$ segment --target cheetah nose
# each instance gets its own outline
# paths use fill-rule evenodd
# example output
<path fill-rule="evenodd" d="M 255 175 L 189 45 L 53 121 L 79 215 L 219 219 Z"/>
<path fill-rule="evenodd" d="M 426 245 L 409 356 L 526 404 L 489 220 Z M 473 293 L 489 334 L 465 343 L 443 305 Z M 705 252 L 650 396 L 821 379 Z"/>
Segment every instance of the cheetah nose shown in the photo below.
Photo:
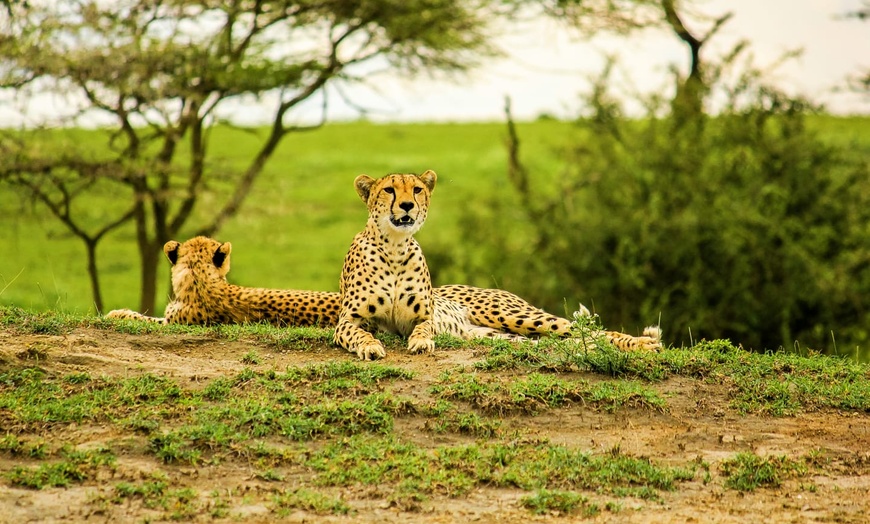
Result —
<path fill-rule="evenodd" d="M 403 210 L 407 212 L 414 208 L 414 203 L 409 201 L 399 203 L 399 207 Z"/>

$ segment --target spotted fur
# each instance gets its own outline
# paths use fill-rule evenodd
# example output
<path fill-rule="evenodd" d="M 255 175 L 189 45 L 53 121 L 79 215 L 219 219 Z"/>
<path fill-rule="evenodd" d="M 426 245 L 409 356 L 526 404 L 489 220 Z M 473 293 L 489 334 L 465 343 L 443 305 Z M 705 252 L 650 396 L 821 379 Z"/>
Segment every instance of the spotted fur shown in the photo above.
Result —
<path fill-rule="evenodd" d="M 378 329 L 397 333 L 408 338 L 408 348 L 412 353 L 433 351 L 435 331 L 433 323 L 434 300 L 428 267 L 420 247 L 413 236 L 425 222 L 429 206 L 429 199 L 438 177 L 432 170 L 421 175 L 395 174 L 376 180 L 366 175 L 359 176 L 353 181 L 358 194 L 368 207 L 369 215 L 365 229 L 355 236 L 344 261 L 340 282 L 341 304 L 339 318 L 334 337 L 335 343 L 367 360 L 385 357 L 384 345 L 371 334 Z"/>
<path fill-rule="evenodd" d="M 563 338 L 572 336 L 572 322 L 568 320 L 548 313 L 531 305 L 521 298 L 507 291 L 495 289 L 485 289 L 461 285 L 446 285 L 435 289 L 439 296 L 466 308 L 469 322 L 475 325 L 491 328 L 503 332 L 512 333 L 524 336 L 555 335 Z M 615 331 L 603 331 L 592 336 L 601 335 L 609 342 L 619 349 L 626 351 L 657 351 L 661 349 L 661 332 L 657 326 L 649 326 L 644 329 L 642 336 L 638 337 Z M 580 314 L 590 314 L 586 308 L 580 304 Z"/>
<path fill-rule="evenodd" d="M 338 293 L 244 287 L 228 283 L 226 276 L 230 269 L 231 244 L 200 236 L 181 243 L 171 240 L 164 245 L 164 252 L 172 265 L 171 273 L 174 298 L 166 307 L 164 317 L 150 317 L 128 309 L 113 310 L 106 317 L 141 320 L 165 324 L 183 324 L 206 325 L 265 321 L 278 325 L 306 326 L 317 325 L 332 326 L 337 322 L 339 299 Z"/>
<path fill-rule="evenodd" d="M 384 196 L 373 198 L 367 229 L 358 235 L 346 257 L 341 280 L 342 293 L 254 288 L 229 284 L 226 277 L 230 269 L 231 244 L 204 237 L 197 237 L 182 243 L 170 240 L 163 248 L 171 267 L 174 298 L 166 308 L 164 317 L 150 317 L 128 309 L 113 310 L 106 316 L 167 324 L 172 323 L 201 325 L 261 321 L 290 326 L 320 325 L 326 327 L 335 326 L 344 306 L 354 329 L 345 324 L 336 330 L 336 342 L 364 358 L 384 357 L 383 345 L 366 332 L 384 329 L 408 336 L 411 351 L 432 351 L 434 334 L 446 333 L 463 338 L 502 336 L 509 338 L 530 337 L 550 334 L 562 337 L 571 336 L 572 322 L 536 308 L 514 294 L 501 290 L 452 285 L 432 289 L 428 269 L 420 247 L 412 237 L 425 220 L 436 175 L 430 171 L 421 175 L 397 175 L 376 181 L 368 177 L 357 178 L 357 190 L 368 205 L 374 186 L 381 191 L 387 180 L 404 180 L 387 195 L 406 194 L 414 204 L 407 213 L 391 197 L 388 205 Z M 606 339 L 622 350 L 658 350 L 661 346 L 659 328 L 649 327 L 641 338 L 613 331 L 602 332 Z M 388 219 L 394 208 L 408 215 L 400 229 Z"/>
<path fill-rule="evenodd" d="M 365 360 L 385 357 L 384 346 L 371 334 L 378 330 L 390 331 L 408 337 L 408 348 L 412 353 L 433 351 L 435 334 L 446 333 L 464 338 L 483 336 L 533 336 L 549 334 L 565 337 L 571 336 L 571 322 L 538 309 L 508 291 L 456 285 L 433 289 L 427 264 L 421 248 L 413 237 L 426 220 L 431 194 L 438 178 L 432 170 L 421 174 L 392 174 L 377 180 L 363 174 L 356 178 L 355 185 L 358 194 L 368 207 L 369 215 L 365 229 L 356 235 L 345 258 L 340 283 L 341 307 L 334 342 Z M 656 350 L 660 348 L 660 334 L 657 329 L 649 328 L 641 338 L 615 332 L 602 332 L 606 339 L 625 350 Z"/>

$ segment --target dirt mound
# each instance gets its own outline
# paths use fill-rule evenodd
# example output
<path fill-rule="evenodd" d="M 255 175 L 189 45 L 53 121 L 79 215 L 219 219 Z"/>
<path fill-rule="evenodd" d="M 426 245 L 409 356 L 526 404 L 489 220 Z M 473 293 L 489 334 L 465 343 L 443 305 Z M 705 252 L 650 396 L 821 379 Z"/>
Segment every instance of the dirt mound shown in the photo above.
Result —
<path fill-rule="evenodd" d="M 599 509 L 584 513 L 590 521 L 645 522 L 866 522 L 870 511 L 870 417 L 867 413 L 813 412 L 783 418 L 741 414 L 730 406 L 726 384 L 679 376 L 647 385 L 667 401 L 666 410 L 630 406 L 610 411 L 581 401 L 532 412 L 517 410 L 491 414 L 501 425 L 503 438 L 513 434 L 595 454 L 617 454 L 648 459 L 656 465 L 696 468 L 692 478 L 647 499 L 630 493 L 621 498 L 592 489 L 582 492 Z M 530 490 L 481 482 L 459 496 L 439 491 L 413 505 L 398 503 L 390 496 L 396 486 L 364 484 L 340 486 L 314 485 L 311 472 L 302 467 L 269 467 L 264 457 L 226 453 L 193 462 L 161 460 L 148 451 L 154 440 L 139 427 L 100 417 L 75 423 L 21 423 L 10 406 L 0 405 L 0 436 L 7 435 L 0 457 L 0 470 L 6 473 L 0 493 L 0 522 L 155 522 L 164 520 L 250 522 L 444 522 L 575 521 L 581 513 L 566 514 L 554 508 L 535 514 L 520 503 Z M 248 370 L 266 373 L 323 363 L 354 361 L 352 355 L 324 344 L 308 344 L 305 350 L 282 349 L 252 341 L 206 336 L 167 334 L 132 335 L 97 329 L 78 329 L 66 335 L 19 334 L 11 330 L 0 332 L 0 372 L 7 373 L 27 367 L 40 368 L 49 381 L 76 375 L 120 379 L 148 374 L 164 377 L 186 389 L 200 390 L 221 377 L 236 377 Z M 371 387 L 406 400 L 416 408 L 396 416 L 392 431 L 397 440 L 430 447 L 481 442 L 488 439 L 457 431 L 435 431 L 424 407 L 434 405 L 433 388 L 449 370 L 463 369 L 480 360 L 484 348 L 441 349 L 433 355 L 412 355 L 393 347 L 382 364 L 412 372 L 414 378 Z M 40 442 L 51 452 L 47 462 L 57 462 L 61 449 L 110 449 L 117 460 L 111 468 L 93 466 L 94 474 L 64 487 L 25 488 L 11 481 L 12 472 L 21 467 L 34 469 L 43 463 L 35 450 Z M 803 474 L 784 477 L 779 486 L 744 491 L 726 486 L 722 464 L 742 451 L 760 456 L 786 456 L 810 465 Z M 280 502 L 310 491 L 346 503 L 342 511 L 329 511 L 311 501 Z M 124 496 L 124 486 L 154 486 L 157 478 L 165 484 L 157 498 L 144 493 Z M 528 375 L 514 370 L 490 375 L 506 384 Z M 295 454 L 323 448 L 327 440 L 302 442 Z M 575 372 L 570 378 L 594 383 L 607 377 Z M 15 438 L 28 445 L 17 448 L 11 444 Z M 270 443 L 287 443 L 273 436 Z"/>

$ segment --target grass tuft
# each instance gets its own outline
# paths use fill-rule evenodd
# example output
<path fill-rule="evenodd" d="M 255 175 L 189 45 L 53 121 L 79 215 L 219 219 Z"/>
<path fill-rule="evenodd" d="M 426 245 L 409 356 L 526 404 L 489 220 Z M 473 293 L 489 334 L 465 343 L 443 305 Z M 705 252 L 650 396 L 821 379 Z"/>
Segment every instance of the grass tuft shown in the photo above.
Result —
<path fill-rule="evenodd" d="M 528 490 L 552 489 L 569 490 L 597 490 L 618 495 L 620 489 L 643 487 L 653 491 L 675 489 L 676 483 L 694 478 L 694 469 L 659 467 L 650 461 L 619 454 L 594 455 L 562 446 L 543 443 L 513 441 L 509 443 L 484 441 L 478 444 L 427 449 L 389 437 L 374 438 L 352 437 L 328 445 L 311 456 L 307 464 L 318 472 L 317 483 L 333 486 L 398 484 L 398 495 L 417 499 L 434 494 L 456 496 L 464 494 L 477 486 L 513 487 Z"/>
<path fill-rule="evenodd" d="M 740 453 L 733 458 L 723 461 L 720 465 L 720 470 L 726 478 L 725 487 L 741 491 L 752 491 L 760 487 L 780 487 L 783 481 L 788 478 L 804 476 L 808 469 L 803 461 L 796 461 L 783 456 L 776 456 L 762 457 L 752 453 Z"/>
<path fill-rule="evenodd" d="M 338 515 L 347 515 L 350 511 L 350 506 L 342 500 L 305 488 L 300 488 L 295 490 L 286 490 L 274 496 L 275 511 L 279 516 L 284 517 L 290 513 L 290 510 L 299 509 L 321 515 L 333 514 Z"/>
<path fill-rule="evenodd" d="M 584 507 L 584 515 L 589 516 L 593 516 L 598 513 L 597 506 L 588 504 L 588 499 L 582 495 L 577 493 L 566 491 L 553 491 L 544 489 L 536 491 L 535 494 L 520 498 L 520 504 L 534 513 L 541 515 L 556 512 L 564 514 L 574 513 L 580 507 Z"/>
<path fill-rule="evenodd" d="M 614 381 L 591 384 L 584 380 L 565 380 L 550 374 L 532 373 L 525 378 L 505 383 L 498 379 L 484 378 L 477 374 L 448 371 L 439 376 L 439 381 L 430 391 L 441 399 L 462 401 L 483 412 L 496 414 L 517 413 L 535 414 L 544 409 L 562 406 L 572 402 L 581 402 L 611 411 L 624 407 L 646 408 L 661 411 L 666 410 L 666 402 L 653 390 L 633 381 Z"/>
<path fill-rule="evenodd" d="M 100 448 L 92 451 L 63 450 L 64 459 L 58 462 L 45 463 L 33 468 L 21 466 L 15 466 L 6 476 L 13 485 L 39 490 L 49 487 L 64 487 L 74 483 L 79 483 L 95 477 L 97 471 L 103 467 L 115 468 L 115 456 L 106 449 Z"/>

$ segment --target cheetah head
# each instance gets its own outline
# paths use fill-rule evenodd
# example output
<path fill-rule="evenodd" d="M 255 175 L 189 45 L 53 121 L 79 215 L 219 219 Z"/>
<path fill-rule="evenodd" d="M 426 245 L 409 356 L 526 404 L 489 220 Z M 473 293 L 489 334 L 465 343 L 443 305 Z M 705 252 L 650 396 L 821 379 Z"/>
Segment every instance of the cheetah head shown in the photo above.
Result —
<path fill-rule="evenodd" d="M 411 236 L 421 228 L 427 216 L 430 197 L 435 185 L 437 177 L 435 171 L 429 170 L 420 175 L 408 174 L 391 174 L 379 179 L 374 179 L 366 175 L 360 175 L 355 180 L 355 187 L 362 200 L 368 205 L 369 219 L 375 222 L 382 234 L 390 236 L 394 235 Z"/>
<path fill-rule="evenodd" d="M 184 242 L 170 241 L 164 245 L 164 252 L 172 265 L 172 285 L 177 296 L 181 290 L 187 289 L 193 283 L 203 284 L 216 281 L 225 282 L 226 276 L 230 269 L 230 256 L 232 245 L 228 242 L 223 244 L 213 239 L 202 236 L 198 236 Z"/>

